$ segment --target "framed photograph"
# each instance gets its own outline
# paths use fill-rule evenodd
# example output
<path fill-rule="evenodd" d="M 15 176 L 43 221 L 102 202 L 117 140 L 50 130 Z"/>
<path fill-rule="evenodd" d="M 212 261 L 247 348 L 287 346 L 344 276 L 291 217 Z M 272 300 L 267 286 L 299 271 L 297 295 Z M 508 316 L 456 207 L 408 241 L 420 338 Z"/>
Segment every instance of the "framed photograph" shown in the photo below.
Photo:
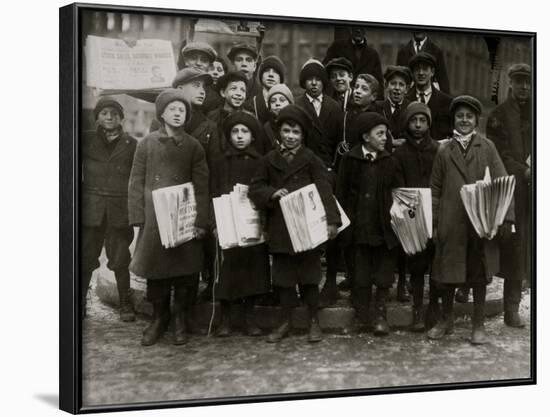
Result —
<path fill-rule="evenodd" d="M 96 412 L 180 407 L 536 384 L 535 168 L 536 164 L 536 33 L 372 22 L 359 16 L 353 21 L 73 3 L 60 9 L 60 409 L 74 414 Z"/>

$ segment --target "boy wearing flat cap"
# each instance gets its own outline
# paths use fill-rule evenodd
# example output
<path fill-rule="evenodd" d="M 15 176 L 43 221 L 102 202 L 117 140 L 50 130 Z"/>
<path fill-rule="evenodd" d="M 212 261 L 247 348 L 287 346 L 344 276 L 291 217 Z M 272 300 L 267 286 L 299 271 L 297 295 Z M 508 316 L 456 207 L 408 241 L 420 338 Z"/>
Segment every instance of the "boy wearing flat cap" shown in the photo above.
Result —
<path fill-rule="evenodd" d="M 282 310 L 282 324 L 269 335 L 268 342 L 277 342 L 288 335 L 291 329 L 291 318 L 292 310 L 296 303 L 296 285 L 300 285 L 300 294 L 308 308 L 309 316 L 309 329 L 308 342 L 318 342 L 323 338 L 318 318 L 319 292 L 318 287 L 321 277 L 320 252 L 319 248 L 295 254 L 280 206 L 279 199 L 294 191 L 312 183 L 316 185 L 326 212 L 329 239 L 335 238 L 341 220 L 323 162 L 309 149 L 302 145 L 310 130 L 310 120 L 306 113 L 297 105 L 289 105 L 280 111 L 277 121 L 282 145 L 281 150 L 272 150 L 263 158 L 252 180 L 249 195 L 254 204 L 260 209 L 266 210 L 267 218 L 267 230 L 269 251 L 273 255 L 272 272 L 273 285 L 278 287 Z"/>
<path fill-rule="evenodd" d="M 273 86 L 284 83 L 286 69 L 284 63 L 276 56 L 268 56 L 261 62 L 258 72 L 258 77 L 262 87 L 262 91 L 253 96 L 250 97 L 245 104 L 245 109 L 254 114 L 262 125 L 267 122 L 269 118 L 268 101 L 268 92 Z"/>
<path fill-rule="evenodd" d="M 258 53 L 255 47 L 245 43 L 238 43 L 233 45 L 227 55 L 235 70 L 244 74 L 247 80 L 247 87 L 248 97 L 253 97 L 262 92 L 262 87 L 257 81 L 255 76 L 257 67 Z"/>
<path fill-rule="evenodd" d="M 448 95 L 440 91 L 433 87 L 433 79 L 436 68 L 436 60 L 431 54 L 424 52 L 420 52 L 411 58 L 409 62 L 409 67 L 412 71 L 414 82 L 414 88 L 411 89 L 407 97 L 411 101 L 417 101 L 428 105 L 432 115 L 432 121 L 431 132 L 432 138 L 438 141 L 450 137 L 452 133 L 451 122 L 451 118 L 449 114 L 449 108 L 452 98 Z"/>
<path fill-rule="evenodd" d="M 396 170 L 398 187 L 430 188 L 430 180 L 434 159 L 440 144 L 431 138 L 430 132 L 431 118 L 431 113 L 427 105 L 413 101 L 403 111 L 403 126 L 405 142 L 402 146 L 398 147 L 392 155 L 396 162 Z M 416 332 L 425 331 L 425 324 L 422 318 L 424 287 L 424 275 L 429 272 L 434 252 L 431 243 L 425 251 L 406 258 L 411 275 L 413 302 L 413 313 L 410 330 Z M 437 318 L 439 308 L 437 294 L 432 282 L 430 280 L 430 303 L 426 315 L 426 327 L 431 327 Z"/>
<path fill-rule="evenodd" d="M 508 73 L 510 79 L 511 91 L 505 102 L 497 106 L 490 114 L 487 123 L 487 137 L 494 141 L 508 173 L 515 176 L 516 184 L 514 197 L 516 218 L 516 234 L 508 241 L 501 243 L 501 267 L 500 272 L 504 277 L 504 323 L 509 326 L 520 328 L 526 326 L 518 312 L 521 299 L 522 279 L 529 283 L 531 278 L 531 240 L 532 236 L 531 223 L 531 201 L 532 196 L 531 173 L 531 160 L 533 141 L 532 127 L 531 68 L 528 64 L 520 63 L 510 66 Z"/>
<path fill-rule="evenodd" d="M 372 295 L 372 286 L 376 288 L 375 299 L 374 335 L 387 335 L 389 331 L 386 314 L 386 301 L 394 279 L 395 258 L 394 250 L 398 243 L 390 224 L 390 208 L 392 204 L 391 190 L 396 186 L 395 174 L 395 163 L 385 148 L 389 123 L 382 115 L 374 112 L 360 113 L 354 123 L 362 141 L 344 155 L 339 168 L 336 194 L 338 199 L 351 221 L 351 227 L 343 231 L 340 239 L 343 246 L 352 246 L 354 253 L 354 273 L 352 286 L 352 299 L 356 314 L 356 322 L 360 328 L 367 324 Z"/>
<path fill-rule="evenodd" d="M 119 298 L 120 318 L 124 322 L 136 320 L 130 297 L 130 277 L 128 268 L 131 258 L 129 248 L 135 234 L 128 220 L 128 210 L 127 206 L 129 177 L 137 141 L 124 131 L 122 125 L 124 114 L 122 106 L 113 98 L 103 97 L 95 104 L 94 113 L 97 127 L 95 131 L 84 132 L 82 139 L 82 235 L 81 299 L 82 316 L 86 316 L 86 303 L 87 293 L 93 271 L 100 265 L 98 259 L 104 245 L 108 261 L 107 267 L 114 271 Z"/>
<path fill-rule="evenodd" d="M 353 65 L 347 58 L 341 57 L 334 58 L 327 62 L 325 67 L 329 77 L 332 89 L 331 97 L 335 99 L 340 105 L 342 110 L 344 111 L 348 110 L 352 103 L 351 97 L 352 93 L 351 84 L 353 80 Z"/>
<path fill-rule="evenodd" d="M 179 345 L 187 342 L 190 325 L 198 284 L 198 275 L 203 266 L 203 246 L 200 241 L 209 227 L 209 208 L 208 169 L 204 150 L 200 143 L 184 131 L 191 115 L 191 107 L 181 89 L 167 89 L 160 94 L 155 102 L 157 119 L 163 124 L 160 129 L 151 133 L 138 144 L 131 172 L 128 193 L 129 223 L 140 228 L 133 259 L 130 268 L 136 275 L 147 279 L 147 299 L 153 304 L 153 320 L 144 331 L 141 344 L 147 346 L 155 344 L 165 331 L 170 320 L 170 302 L 172 287 L 174 288 L 174 328 L 173 343 Z M 187 183 L 192 181 L 196 203 L 195 238 L 176 247 L 167 249 L 161 243 L 152 195 L 153 190 Z"/>

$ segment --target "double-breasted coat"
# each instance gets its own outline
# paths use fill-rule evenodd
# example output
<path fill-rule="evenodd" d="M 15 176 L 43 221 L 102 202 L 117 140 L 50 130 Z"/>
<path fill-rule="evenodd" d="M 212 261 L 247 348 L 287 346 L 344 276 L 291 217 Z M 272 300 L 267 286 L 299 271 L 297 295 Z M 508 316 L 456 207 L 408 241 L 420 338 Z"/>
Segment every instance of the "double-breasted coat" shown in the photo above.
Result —
<path fill-rule="evenodd" d="M 460 145 L 455 139 L 442 144 L 435 158 L 431 179 L 434 237 L 436 249 L 431 278 L 440 283 L 459 285 L 467 282 L 469 267 L 467 260 L 468 241 L 473 229 L 461 199 L 460 192 L 462 186 L 483 179 L 486 167 L 489 167 L 492 179 L 508 175 L 493 142 L 477 133 L 472 137 L 468 153 L 464 157 Z M 499 270 L 499 255 L 498 236 L 491 240 L 481 239 L 482 252 L 478 254 L 482 259 L 486 282 L 490 281 L 491 277 Z M 513 204 L 506 215 L 506 220 L 513 221 L 514 217 Z"/>
<path fill-rule="evenodd" d="M 194 239 L 175 248 L 165 249 L 161 243 L 152 198 L 152 191 L 160 188 L 193 182 L 197 207 L 196 228 L 209 229 L 209 210 L 208 169 L 203 148 L 197 140 L 186 133 L 170 138 L 163 127 L 150 134 L 138 144 L 131 171 L 128 194 L 129 222 L 133 225 L 141 225 L 134 254 L 130 268 L 136 275 L 149 279 L 162 279 L 182 276 L 200 272 L 203 260 L 202 246 L 200 241 Z"/>

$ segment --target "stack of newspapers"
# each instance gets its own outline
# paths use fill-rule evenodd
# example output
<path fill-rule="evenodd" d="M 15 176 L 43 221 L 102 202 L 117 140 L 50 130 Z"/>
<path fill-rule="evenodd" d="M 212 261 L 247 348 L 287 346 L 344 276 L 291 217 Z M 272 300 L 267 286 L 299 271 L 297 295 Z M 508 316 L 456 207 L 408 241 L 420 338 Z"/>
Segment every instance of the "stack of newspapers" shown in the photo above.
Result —
<path fill-rule="evenodd" d="M 463 203 L 469 218 L 477 234 L 482 238 L 492 239 L 496 235 L 499 226 L 503 224 L 506 215 L 514 195 L 515 183 L 515 176 L 509 176 L 500 177 L 493 180 L 491 178 L 489 169 L 487 166 L 484 179 L 478 181 L 474 184 L 468 184 L 463 186 L 460 192 Z"/>
<path fill-rule="evenodd" d="M 222 249 L 227 249 L 235 247 L 244 247 L 256 245 L 263 243 L 265 238 L 263 227 L 263 220 L 261 212 L 256 209 L 248 197 L 248 185 L 236 184 L 231 192 L 220 196 L 213 199 L 213 204 L 219 244 Z"/>
<path fill-rule="evenodd" d="M 280 203 L 285 223 L 295 252 L 302 252 L 313 249 L 328 240 L 328 233 L 326 216 L 326 212 L 317 188 L 314 184 L 310 184 L 281 198 Z M 338 233 L 351 224 L 349 219 L 336 199 L 335 198 L 340 215 L 342 224 L 338 229 Z"/>
<path fill-rule="evenodd" d="M 162 245 L 166 248 L 174 248 L 194 238 L 195 237 L 196 203 L 193 184 L 189 181 L 188 183 L 157 189 L 152 192 L 153 203 L 161 241 Z"/>
<path fill-rule="evenodd" d="M 406 254 L 411 255 L 421 252 L 426 249 L 427 242 L 432 236 L 432 211 L 431 190 L 428 188 L 397 188 L 392 191 L 393 203 L 390 210 L 391 224 L 393 231 L 397 236 Z"/>

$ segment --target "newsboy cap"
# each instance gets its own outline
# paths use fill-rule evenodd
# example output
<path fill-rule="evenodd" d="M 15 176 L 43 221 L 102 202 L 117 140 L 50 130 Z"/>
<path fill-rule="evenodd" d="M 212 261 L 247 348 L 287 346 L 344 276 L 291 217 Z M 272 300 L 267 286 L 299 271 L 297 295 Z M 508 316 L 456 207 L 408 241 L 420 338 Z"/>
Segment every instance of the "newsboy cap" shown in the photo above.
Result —
<path fill-rule="evenodd" d="M 408 65 L 410 69 L 414 69 L 415 66 L 420 63 L 425 63 L 429 65 L 434 68 L 436 67 L 436 60 L 434 56 L 426 52 L 419 52 L 410 59 Z"/>
<path fill-rule="evenodd" d="M 376 112 L 364 112 L 360 113 L 353 123 L 355 130 L 359 136 L 357 137 L 360 139 L 364 133 L 368 133 L 375 127 L 379 125 L 384 125 L 389 128 L 389 124 L 386 118 Z"/>
<path fill-rule="evenodd" d="M 516 63 L 518 64 L 514 64 L 509 68 L 508 73 L 509 77 L 512 78 L 518 76 L 525 76 L 530 77 L 531 75 L 531 66 L 527 64 L 523 63 Z"/>
<path fill-rule="evenodd" d="M 228 58 L 232 61 L 233 61 L 236 55 L 240 52 L 245 52 L 251 55 L 255 59 L 257 58 L 258 54 L 256 48 L 246 43 L 242 42 L 241 43 L 237 43 L 233 45 L 227 55 Z"/>
<path fill-rule="evenodd" d="M 423 114 L 427 117 L 430 127 L 432 123 L 431 109 L 425 104 L 420 102 L 411 102 L 406 108 L 402 116 L 402 121 L 405 129 L 411 117 L 417 114 Z"/>
<path fill-rule="evenodd" d="M 400 76 L 404 78 L 406 83 L 409 84 L 412 82 L 412 75 L 411 71 L 409 67 L 394 65 L 389 65 L 386 70 L 384 74 L 384 78 L 386 82 L 390 82 L 388 81 L 395 76 Z"/>
<path fill-rule="evenodd" d="M 261 127 L 258 121 L 251 112 L 239 110 L 231 114 L 224 120 L 222 125 L 224 134 L 228 141 L 230 140 L 230 134 L 231 130 L 235 125 L 240 124 L 247 126 L 250 130 L 253 138 L 257 140 L 259 136 L 261 131 Z"/>
<path fill-rule="evenodd" d="M 95 106 L 93 111 L 94 115 L 94 119 L 98 120 L 97 119 L 99 114 L 103 109 L 107 107 L 111 107 L 115 109 L 119 114 L 121 119 L 125 118 L 124 117 L 123 107 L 120 104 L 120 103 L 113 98 L 109 97 L 103 97 L 98 100 Z"/>
<path fill-rule="evenodd" d="M 280 128 L 283 123 L 289 121 L 289 120 L 298 123 L 302 127 L 304 138 L 307 137 L 308 132 L 312 126 L 312 121 L 308 114 L 300 107 L 296 105 L 292 104 L 283 108 L 279 113 L 277 120 L 277 127 Z"/>
<path fill-rule="evenodd" d="M 452 101 L 450 105 L 449 111 L 452 116 L 459 105 L 464 105 L 470 107 L 478 116 L 482 114 L 483 108 L 482 103 L 476 98 L 472 96 L 466 95 L 462 95 L 455 97 Z"/>
<path fill-rule="evenodd" d="M 224 90 L 230 82 L 239 81 L 240 81 L 244 82 L 247 87 L 248 85 L 248 81 L 246 77 L 242 72 L 238 71 L 230 71 L 219 78 L 216 86 L 218 89 L 218 91 Z"/>
<path fill-rule="evenodd" d="M 260 79 L 262 75 L 267 69 L 272 68 L 279 74 L 281 83 L 284 83 L 285 76 L 286 70 L 286 66 L 279 57 L 273 55 L 265 58 L 260 65 L 258 72 Z"/>
<path fill-rule="evenodd" d="M 324 87 L 328 84 L 328 78 L 327 73 L 323 64 L 319 60 L 312 58 L 306 61 L 302 67 L 299 76 L 299 83 L 302 88 L 305 88 L 305 81 L 309 78 L 315 76 L 321 79 Z"/>
<path fill-rule="evenodd" d="M 209 57 L 211 61 L 215 61 L 217 58 L 217 53 L 214 48 L 207 43 L 203 42 L 190 42 L 182 48 L 181 53 L 183 56 L 191 52 L 197 51 L 205 53 Z"/>
<path fill-rule="evenodd" d="M 202 79 L 206 85 L 210 85 L 213 81 L 211 76 L 207 73 L 203 71 L 191 67 L 186 67 L 178 72 L 175 77 L 172 83 L 172 87 L 176 88 L 180 85 L 185 84 L 197 79 Z"/>
<path fill-rule="evenodd" d="M 180 89 L 169 88 L 160 93 L 157 98 L 155 102 L 156 112 L 156 116 L 159 121 L 163 122 L 161 116 L 167 106 L 171 103 L 175 101 L 183 102 L 186 108 L 185 123 L 186 125 L 191 116 L 191 106 L 186 99 L 184 94 L 182 90 Z"/>
<path fill-rule="evenodd" d="M 276 94 L 280 94 L 287 98 L 290 104 L 294 104 L 294 98 L 292 93 L 290 89 L 286 85 L 281 83 L 282 84 L 277 84 L 270 88 L 267 95 L 267 99 L 268 107 L 271 97 Z"/>
<path fill-rule="evenodd" d="M 347 71 L 351 74 L 353 73 L 353 66 L 352 62 L 348 59 L 344 57 L 338 57 L 330 60 L 329 60 L 325 66 L 327 72 L 330 76 L 330 71 L 337 68 L 346 70 Z"/>

